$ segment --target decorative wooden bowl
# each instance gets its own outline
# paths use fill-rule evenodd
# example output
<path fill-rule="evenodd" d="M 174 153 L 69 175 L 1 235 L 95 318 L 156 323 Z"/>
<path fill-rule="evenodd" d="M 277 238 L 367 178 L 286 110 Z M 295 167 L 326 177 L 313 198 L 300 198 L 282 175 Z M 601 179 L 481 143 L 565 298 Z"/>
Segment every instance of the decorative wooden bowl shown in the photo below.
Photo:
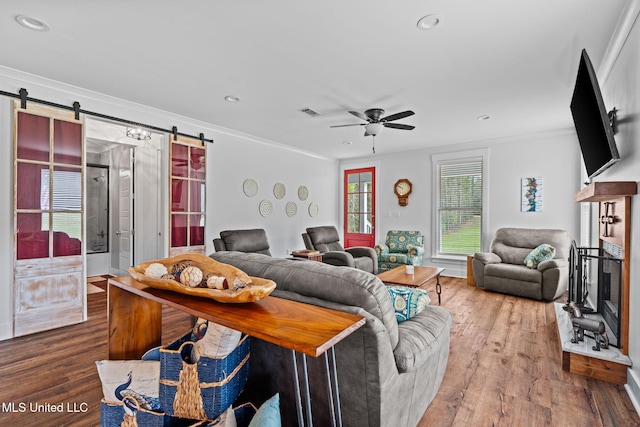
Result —
<path fill-rule="evenodd" d="M 134 267 L 129 268 L 130 275 L 138 281 L 152 287 L 184 294 L 212 299 L 219 302 L 228 303 L 243 303 L 257 301 L 269 295 L 276 288 L 276 283 L 270 280 L 256 277 L 250 277 L 240 270 L 232 266 L 218 262 L 205 255 L 194 253 L 186 253 L 174 257 L 142 263 Z M 173 265 L 187 260 L 192 265 L 197 267 L 205 274 L 212 273 L 226 278 L 231 284 L 236 276 L 251 279 L 246 287 L 234 290 L 230 289 L 221 290 L 202 287 L 191 288 L 175 280 L 156 278 L 145 275 L 146 268 L 153 263 L 160 263 L 169 268 Z"/>

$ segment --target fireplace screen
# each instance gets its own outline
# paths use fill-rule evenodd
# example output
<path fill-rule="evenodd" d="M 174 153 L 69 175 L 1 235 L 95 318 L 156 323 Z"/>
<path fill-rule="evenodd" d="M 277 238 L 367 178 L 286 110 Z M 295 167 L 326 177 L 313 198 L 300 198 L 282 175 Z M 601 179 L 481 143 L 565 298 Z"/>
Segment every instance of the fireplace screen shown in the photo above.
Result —
<path fill-rule="evenodd" d="M 622 263 L 619 248 L 607 243 L 601 248 L 591 248 L 577 247 L 573 241 L 570 254 L 569 301 L 581 307 L 582 312 L 586 314 L 594 314 L 604 321 L 610 345 L 619 347 L 621 309 Z"/>
<path fill-rule="evenodd" d="M 620 334 L 621 303 L 622 265 L 622 260 L 603 249 L 602 254 L 599 260 L 598 312 L 602 315 L 606 325 L 612 330 L 608 331 L 610 344 L 618 347 L 618 338 Z"/>

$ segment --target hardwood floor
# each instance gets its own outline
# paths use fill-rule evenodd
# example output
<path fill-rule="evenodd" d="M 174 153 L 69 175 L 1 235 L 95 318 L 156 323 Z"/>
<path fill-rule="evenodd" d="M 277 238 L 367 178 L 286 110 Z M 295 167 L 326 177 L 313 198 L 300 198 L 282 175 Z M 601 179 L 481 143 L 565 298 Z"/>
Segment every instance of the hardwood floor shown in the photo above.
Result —
<path fill-rule="evenodd" d="M 450 355 L 446 374 L 439 391 L 418 426 L 640 426 L 640 420 L 622 386 L 591 379 L 562 371 L 560 347 L 557 336 L 553 306 L 545 303 L 482 291 L 466 284 L 465 280 L 442 277 L 442 304 L 454 313 Z M 0 425 L 41 426 L 75 426 L 82 427 L 99 425 L 99 406 L 102 393 L 94 362 L 106 357 L 106 292 L 88 295 L 88 321 L 81 324 L 0 342 L 0 377 L 4 381 L 0 391 Z M 167 343 L 182 335 L 189 327 L 189 317 L 165 306 L 163 316 L 163 342 Z M 63 407 L 63 412 L 29 412 L 29 403 Z M 11 403 L 19 411 L 21 402 L 27 405 L 26 412 L 10 412 Z"/>
<path fill-rule="evenodd" d="M 419 423 L 419 427 L 452 426 L 640 426 L 640 420 L 623 386 L 593 379 L 562 371 L 561 348 L 558 337 L 553 304 L 484 291 L 469 285 L 463 280 L 443 277 L 441 281 L 443 290 L 442 305 L 454 313 L 449 360 L 445 377 L 437 395 Z"/>
<path fill-rule="evenodd" d="M 0 342 L 0 374 L 3 384 L 0 388 L 0 426 L 62 426 L 83 427 L 100 425 L 100 401 L 102 397 L 102 389 L 94 361 L 105 359 L 107 354 L 106 339 L 107 330 L 106 291 L 88 295 L 88 320 L 84 323 Z M 163 343 L 168 343 L 183 335 L 190 327 L 189 316 L 177 310 L 163 307 Z M 62 404 L 62 412 L 47 410 L 31 413 L 30 404 L 50 405 L 56 409 Z M 20 403 L 26 406 L 26 412 L 20 412 Z M 9 412 L 9 404 L 14 404 L 14 412 Z M 93 282 L 97 286 L 105 285 Z"/>

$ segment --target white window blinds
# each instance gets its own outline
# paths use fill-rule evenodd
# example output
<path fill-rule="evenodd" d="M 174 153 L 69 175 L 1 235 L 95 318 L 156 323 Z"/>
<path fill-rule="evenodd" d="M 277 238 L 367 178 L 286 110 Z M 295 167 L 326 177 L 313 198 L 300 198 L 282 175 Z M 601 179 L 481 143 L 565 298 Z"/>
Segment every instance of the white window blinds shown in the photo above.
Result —
<path fill-rule="evenodd" d="M 439 255 L 472 255 L 481 250 L 482 220 L 482 201 L 483 162 L 481 158 L 473 158 L 439 163 L 437 167 L 438 193 L 438 215 L 438 246 L 437 251 Z"/>

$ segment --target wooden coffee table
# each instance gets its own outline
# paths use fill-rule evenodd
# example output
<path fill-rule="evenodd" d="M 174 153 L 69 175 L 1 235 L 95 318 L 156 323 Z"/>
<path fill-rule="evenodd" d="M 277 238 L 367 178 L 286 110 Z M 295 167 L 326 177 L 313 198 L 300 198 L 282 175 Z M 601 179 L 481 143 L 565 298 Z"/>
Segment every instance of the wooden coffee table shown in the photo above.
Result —
<path fill-rule="evenodd" d="M 436 292 L 438 296 L 438 303 L 440 306 L 441 298 L 441 286 L 439 282 L 440 275 L 444 270 L 444 268 L 438 268 L 418 266 L 414 266 L 414 274 L 406 274 L 406 266 L 400 266 L 377 275 L 385 284 L 415 287 L 421 287 L 434 277 L 436 280 Z"/>

